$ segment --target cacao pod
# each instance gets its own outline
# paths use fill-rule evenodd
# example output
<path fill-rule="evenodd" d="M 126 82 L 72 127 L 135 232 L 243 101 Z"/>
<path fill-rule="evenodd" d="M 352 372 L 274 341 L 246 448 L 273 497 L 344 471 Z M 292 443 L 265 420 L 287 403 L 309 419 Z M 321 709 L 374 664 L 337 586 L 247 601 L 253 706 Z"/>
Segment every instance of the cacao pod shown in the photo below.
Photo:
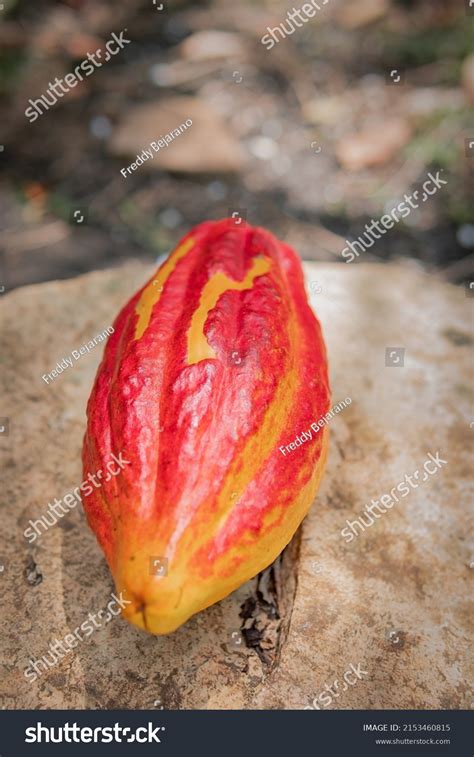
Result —
<path fill-rule="evenodd" d="M 192 615 L 218 601 L 273 562 L 290 541 L 315 497 L 327 454 L 327 427 L 299 446 L 292 441 L 330 409 L 326 354 L 320 327 L 307 301 L 300 261 L 292 249 L 265 230 L 229 219 L 199 224 L 182 241 L 143 288 L 134 295 L 115 320 L 88 404 L 88 421 L 83 450 L 84 479 L 104 468 L 112 455 L 122 455 L 128 463 L 82 499 L 88 520 L 102 547 L 119 591 L 128 603 L 122 614 L 137 626 L 157 635 L 172 632 Z"/>

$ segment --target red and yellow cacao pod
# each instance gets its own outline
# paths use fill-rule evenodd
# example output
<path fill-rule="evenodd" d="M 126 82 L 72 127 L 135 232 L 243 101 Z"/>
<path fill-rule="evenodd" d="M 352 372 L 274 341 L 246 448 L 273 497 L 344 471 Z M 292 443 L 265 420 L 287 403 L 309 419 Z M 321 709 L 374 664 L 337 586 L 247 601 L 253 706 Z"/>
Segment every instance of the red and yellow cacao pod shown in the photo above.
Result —
<path fill-rule="evenodd" d="M 124 307 L 114 323 L 88 404 L 88 422 L 83 451 L 84 480 L 106 466 L 112 455 L 122 455 L 127 464 L 83 499 L 88 521 L 103 549 L 118 590 L 129 603 L 122 612 L 129 621 L 153 634 L 171 633 L 195 613 L 215 603 L 272 563 L 292 538 L 315 497 L 327 454 L 327 427 L 303 445 L 288 447 L 293 440 L 330 409 L 326 354 L 320 327 L 307 302 L 300 260 L 291 248 L 262 229 L 228 220 L 201 223 L 188 234 L 150 280 Z"/>

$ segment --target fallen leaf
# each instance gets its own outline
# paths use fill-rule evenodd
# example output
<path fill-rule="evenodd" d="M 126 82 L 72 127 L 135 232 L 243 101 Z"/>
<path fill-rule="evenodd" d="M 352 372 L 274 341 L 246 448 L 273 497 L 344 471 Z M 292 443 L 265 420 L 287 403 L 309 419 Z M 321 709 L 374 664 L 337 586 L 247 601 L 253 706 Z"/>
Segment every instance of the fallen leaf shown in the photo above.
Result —
<path fill-rule="evenodd" d="M 411 130 L 407 121 L 399 118 L 392 119 L 380 121 L 367 127 L 359 133 L 342 138 L 336 145 L 336 155 L 343 167 L 351 171 L 356 171 L 368 167 L 382 165 L 390 161 L 398 151 L 410 140 Z"/>
<path fill-rule="evenodd" d="M 154 170 L 161 169 L 186 173 L 229 172 L 236 172 L 242 167 L 244 158 L 241 146 L 222 117 L 206 102 L 197 98 L 183 96 L 166 99 L 156 103 L 139 106 L 129 109 L 113 135 L 110 144 L 110 152 L 117 156 L 126 156 L 133 158 L 144 150 L 150 147 L 150 143 L 157 140 L 190 119 L 193 123 L 165 147 L 153 153 L 154 157 L 143 164 L 140 170 Z"/>
<path fill-rule="evenodd" d="M 161 88 L 172 87 L 176 87 L 193 83 L 199 79 L 204 79 L 210 75 L 216 76 L 220 71 L 222 66 L 221 62 L 213 61 L 207 61 L 193 62 L 185 60 L 179 60 L 171 63 L 158 63 L 151 66 L 149 74 L 152 82 L 157 86 Z"/>
<path fill-rule="evenodd" d="M 313 99 L 303 105 L 303 112 L 306 120 L 314 124 L 325 124 L 329 125 L 336 124 L 345 118 L 351 108 L 341 97 L 337 96 L 324 96 Z"/>
<path fill-rule="evenodd" d="M 470 54 L 465 60 L 462 67 L 462 85 L 466 98 L 469 103 L 474 104 L 474 54 Z"/>
<path fill-rule="evenodd" d="M 186 59 L 196 61 L 234 57 L 245 56 L 247 50 L 239 35 L 231 32 L 210 30 L 208 31 L 200 31 L 190 35 L 179 45 L 178 50 L 179 55 Z"/>

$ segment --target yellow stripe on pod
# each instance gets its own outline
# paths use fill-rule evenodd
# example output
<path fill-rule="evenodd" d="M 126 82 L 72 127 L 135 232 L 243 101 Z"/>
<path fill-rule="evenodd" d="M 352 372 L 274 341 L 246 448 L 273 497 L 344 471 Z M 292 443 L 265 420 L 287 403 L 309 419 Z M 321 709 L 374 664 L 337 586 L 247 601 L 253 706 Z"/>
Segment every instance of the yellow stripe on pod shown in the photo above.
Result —
<path fill-rule="evenodd" d="M 180 259 L 184 257 L 195 244 L 194 239 L 189 238 L 179 246 L 176 249 L 165 262 L 151 282 L 146 287 L 143 291 L 135 309 L 138 319 L 135 330 L 135 340 L 140 339 L 143 335 L 149 324 L 154 307 L 161 297 L 163 286 L 173 271 Z"/>
<path fill-rule="evenodd" d="M 198 308 L 193 315 L 188 333 L 187 364 L 192 365 L 206 359 L 213 359 L 217 357 L 213 349 L 209 344 L 204 334 L 204 326 L 209 313 L 216 305 L 221 295 L 227 291 L 232 290 L 240 291 L 252 288 L 255 278 L 269 272 L 272 263 L 266 258 L 257 256 L 252 263 L 252 267 L 242 281 L 236 281 L 220 271 L 215 273 L 206 283 L 202 291 Z"/>

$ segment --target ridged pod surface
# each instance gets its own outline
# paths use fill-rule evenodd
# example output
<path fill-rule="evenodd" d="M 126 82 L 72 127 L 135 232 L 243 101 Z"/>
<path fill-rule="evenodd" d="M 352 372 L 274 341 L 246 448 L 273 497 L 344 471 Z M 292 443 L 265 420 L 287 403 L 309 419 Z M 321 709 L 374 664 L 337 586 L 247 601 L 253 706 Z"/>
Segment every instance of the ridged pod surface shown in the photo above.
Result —
<path fill-rule="evenodd" d="M 181 242 L 146 285 L 131 298 L 115 320 L 88 404 L 88 421 L 83 450 L 84 479 L 105 468 L 113 453 L 127 461 L 120 472 L 82 498 L 89 522 L 104 551 L 118 590 L 129 603 L 122 612 L 129 621 L 153 634 L 171 633 L 192 615 L 218 601 L 273 562 L 293 536 L 314 499 L 324 467 L 327 450 L 327 426 L 306 443 L 282 454 L 280 446 L 287 445 L 328 411 L 330 402 L 325 348 L 319 324 L 307 303 L 300 261 L 292 249 L 265 230 L 227 219 L 199 224 Z"/>

